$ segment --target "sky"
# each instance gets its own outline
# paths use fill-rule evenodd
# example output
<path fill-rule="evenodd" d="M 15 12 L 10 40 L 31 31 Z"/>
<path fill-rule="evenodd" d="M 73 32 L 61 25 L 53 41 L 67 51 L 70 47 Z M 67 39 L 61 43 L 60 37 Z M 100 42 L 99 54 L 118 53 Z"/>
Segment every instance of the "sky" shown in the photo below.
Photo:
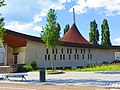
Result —
<path fill-rule="evenodd" d="M 97 25 L 98 23 L 98 29 L 101 37 L 101 25 L 103 21 L 103 19 L 107 19 L 109 27 L 110 33 L 110 38 L 113 45 L 118 45 L 120 46 L 120 5 L 120 0 L 5 0 L 6 6 L 0 8 L 0 12 L 5 19 L 5 28 L 18 32 L 26 34 L 40 37 L 40 32 L 42 31 L 42 27 L 45 27 L 46 24 L 47 14 L 50 8 L 55 9 L 55 11 L 57 18 L 57 22 L 60 24 L 61 28 L 61 38 L 63 35 L 63 31 L 66 24 L 69 24 L 70 26 L 71 27 L 73 23 L 73 7 L 75 10 L 75 19 L 78 29 L 83 36 L 89 41 L 90 22 L 91 20 L 92 22 L 95 18 Z"/>

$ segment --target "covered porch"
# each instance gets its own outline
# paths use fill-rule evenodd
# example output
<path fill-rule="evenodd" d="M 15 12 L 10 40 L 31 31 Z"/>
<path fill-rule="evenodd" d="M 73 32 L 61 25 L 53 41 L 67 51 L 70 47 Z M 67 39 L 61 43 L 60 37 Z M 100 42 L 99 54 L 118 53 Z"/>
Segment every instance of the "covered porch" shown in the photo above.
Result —
<path fill-rule="evenodd" d="M 4 65 L 6 66 L 10 66 L 11 71 L 10 69 L 10 71 L 15 72 L 17 70 L 18 64 L 25 64 L 25 58 L 26 48 L 27 40 L 19 35 L 18 35 L 14 33 L 5 33 L 4 36 L 4 44 L 3 42 L 5 50 L 5 52 L 4 56 L 5 54 L 4 58 L 5 56 L 4 61 Z"/>

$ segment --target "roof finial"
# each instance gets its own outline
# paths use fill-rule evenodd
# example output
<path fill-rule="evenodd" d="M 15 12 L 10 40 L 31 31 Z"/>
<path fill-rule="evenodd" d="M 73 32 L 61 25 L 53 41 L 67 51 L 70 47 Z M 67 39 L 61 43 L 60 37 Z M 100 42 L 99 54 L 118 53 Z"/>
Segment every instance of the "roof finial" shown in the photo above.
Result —
<path fill-rule="evenodd" d="M 75 25 L 75 12 L 73 7 L 73 21 Z"/>

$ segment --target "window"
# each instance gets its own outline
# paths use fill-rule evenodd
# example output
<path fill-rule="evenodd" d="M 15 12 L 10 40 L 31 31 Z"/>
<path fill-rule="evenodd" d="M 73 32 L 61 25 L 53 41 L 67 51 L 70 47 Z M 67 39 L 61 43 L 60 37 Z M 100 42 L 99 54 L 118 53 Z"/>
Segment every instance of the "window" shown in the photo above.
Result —
<path fill-rule="evenodd" d="M 47 60 L 47 55 L 45 55 L 45 60 Z"/>
<path fill-rule="evenodd" d="M 54 60 L 56 60 L 56 55 L 54 55 Z"/>
<path fill-rule="evenodd" d="M 75 53 L 77 54 L 77 49 L 75 49 Z"/>
<path fill-rule="evenodd" d="M 71 60 L 71 55 L 69 53 L 69 60 Z"/>
<path fill-rule="evenodd" d="M 62 55 L 60 55 L 60 60 L 62 60 Z"/>
<path fill-rule="evenodd" d="M 65 60 L 65 55 L 63 55 L 63 60 Z"/>
<path fill-rule="evenodd" d="M 90 53 L 90 49 L 88 49 L 89 55 Z"/>
<path fill-rule="evenodd" d="M 54 49 L 52 49 L 52 54 L 54 54 Z"/>
<path fill-rule="evenodd" d="M 77 54 L 77 59 L 79 59 L 79 54 Z"/>
<path fill-rule="evenodd" d="M 82 53 L 82 48 L 81 50 L 81 55 Z"/>
<path fill-rule="evenodd" d="M 89 53 L 88 55 L 88 60 L 89 58 Z"/>
<path fill-rule="evenodd" d="M 48 60 L 50 60 L 50 55 L 48 55 Z"/>
<path fill-rule="evenodd" d="M 61 49 L 61 54 L 63 54 L 63 49 Z"/>
<path fill-rule="evenodd" d="M 46 54 L 48 54 L 48 49 L 46 49 Z"/>
<path fill-rule="evenodd" d="M 72 50 L 70 48 L 70 54 L 72 54 Z"/>
<path fill-rule="evenodd" d="M 82 58 L 84 61 L 84 55 L 83 53 Z"/>
<path fill-rule="evenodd" d="M 76 61 L 76 54 L 74 54 L 74 58 Z"/>
<path fill-rule="evenodd" d="M 67 54 L 69 54 L 69 49 L 67 49 Z"/>
<path fill-rule="evenodd" d="M 92 54 L 90 54 L 90 59 L 92 59 Z"/>
<path fill-rule="evenodd" d="M 85 49 L 83 49 L 84 51 L 84 55 L 85 53 Z"/>
<path fill-rule="evenodd" d="M 57 53 L 57 48 L 56 50 L 56 55 Z"/>

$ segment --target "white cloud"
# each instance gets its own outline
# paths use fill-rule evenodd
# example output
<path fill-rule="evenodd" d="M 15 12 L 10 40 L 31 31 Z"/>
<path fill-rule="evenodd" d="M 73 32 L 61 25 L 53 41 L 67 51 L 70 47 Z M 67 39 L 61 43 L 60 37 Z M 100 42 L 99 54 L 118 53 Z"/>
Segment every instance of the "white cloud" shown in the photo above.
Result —
<path fill-rule="evenodd" d="M 120 44 L 120 38 L 117 38 L 113 40 L 115 42 Z"/>
<path fill-rule="evenodd" d="M 32 29 L 35 31 L 36 31 L 40 32 L 43 31 L 42 27 L 38 26 L 36 26 Z"/>
<path fill-rule="evenodd" d="M 86 13 L 88 9 L 95 9 L 96 10 L 100 8 L 103 8 L 104 12 L 107 16 L 111 15 L 120 14 L 120 0 L 79 0 L 75 3 L 77 4 L 73 6 L 70 10 L 70 12 L 72 12 L 72 8 L 75 8 L 76 13 L 79 14 Z"/>
<path fill-rule="evenodd" d="M 8 24 L 10 25 L 5 26 L 5 28 L 16 31 L 20 32 L 24 32 L 31 29 L 33 27 L 33 23 L 22 23 L 15 21 L 17 22 L 12 22 Z"/>
<path fill-rule="evenodd" d="M 35 31 L 40 32 L 42 31 L 42 27 L 38 26 L 31 22 L 29 23 L 22 23 L 15 21 L 17 22 L 13 22 L 9 23 L 10 24 L 4 27 L 7 29 L 8 29 L 22 33 L 25 33 L 30 31 L 34 31 L 37 32 Z"/>
<path fill-rule="evenodd" d="M 43 20 L 41 19 L 45 16 L 47 16 L 48 10 L 51 8 L 57 10 L 61 10 L 65 9 L 66 3 L 66 2 L 70 2 L 74 0 L 55 0 L 57 1 L 53 0 L 45 0 L 47 1 L 42 0 L 38 0 L 38 3 L 42 9 L 41 10 L 41 11 L 34 16 L 34 22 L 39 22 Z"/>
<path fill-rule="evenodd" d="M 36 14 L 34 17 L 34 23 L 41 22 L 42 20 L 43 19 L 39 16 L 41 15 Z"/>

